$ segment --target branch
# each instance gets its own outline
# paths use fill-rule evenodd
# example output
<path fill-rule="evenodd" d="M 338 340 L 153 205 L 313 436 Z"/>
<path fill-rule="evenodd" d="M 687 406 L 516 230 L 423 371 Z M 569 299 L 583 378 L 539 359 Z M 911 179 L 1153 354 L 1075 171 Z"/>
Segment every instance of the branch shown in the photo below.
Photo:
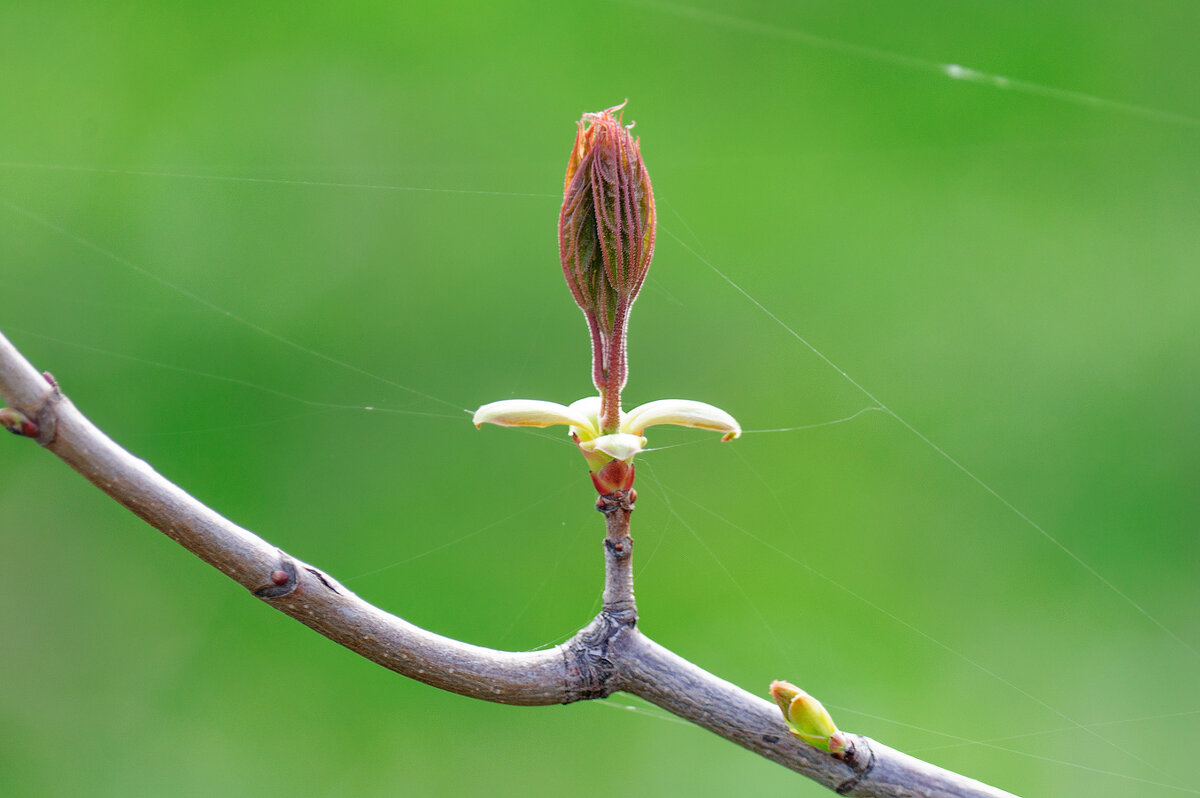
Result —
<path fill-rule="evenodd" d="M 629 522 L 633 508 L 632 493 L 603 497 L 598 507 L 606 516 L 606 580 L 602 612 L 573 638 L 553 649 L 531 652 L 505 652 L 467 644 L 423 630 L 364 601 L 318 569 L 297 560 L 207 507 L 112 441 L 75 408 L 48 374 L 42 376 L 0 333 L 0 396 L 19 416 L 13 430 L 36 440 L 115 500 L 275 608 L 351 650 L 398 673 L 448 691 L 493 702 L 523 705 L 547 705 L 608 696 L 617 691 L 627 691 L 843 794 L 879 798 L 902 796 L 978 798 L 1015 798 L 1010 794 L 916 759 L 864 737 L 854 737 L 853 749 L 842 760 L 805 744 L 789 733 L 776 705 L 716 677 L 650 640 L 636 628 Z"/>
<path fill-rule="evenodd" d="M 913 797 L 942 798 L 1016 798 L 1012 794 L 914 758 L 862 735 L 851 735 L 852 748 L 843 761 L 816 749 L 791 735 L 781 720 L 779 707 L 707 672 L 639 633 L 629 636 L 619 655 L 619 662 L 627 672 L 621 688 L 844 795 L 883 798 Z"/>
<path fill-rule="evenodd" d="M 75 408 L 48 376 L 43 378 L 0 333 L 0 398 L 37 424 L 36 439 L 109 496 L 274 607 L 355 652 L 387 668 L 436 687 L 472 697 L 508 704 L 548 705 L 572 701 L 575 695 L 562 650 L 503 652 L 470 645 L 423 630 L 364 601 L 318 569 L 297 560 L 207 507 L 112 441 Z"/>

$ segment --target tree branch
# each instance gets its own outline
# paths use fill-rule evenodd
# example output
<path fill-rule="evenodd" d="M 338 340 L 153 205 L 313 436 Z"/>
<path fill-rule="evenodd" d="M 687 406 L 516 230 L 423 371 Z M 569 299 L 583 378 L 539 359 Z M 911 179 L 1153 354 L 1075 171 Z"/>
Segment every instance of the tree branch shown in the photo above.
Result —
<path fill-rule="evenodd" d="M 854 737 L 853 750 L 842 760 L 809 746 L 789 733 L 776 705 L 712 675 L 647 638 L 638 629 L 632 577 L 632 541 L 629 532 L 633 493 L 603 497 L 598 506 L 606 517 L 606 579 L 601 613 L 572 639 L 553 649 L 531 652 L 504 652 L 463 643 L 419 628 L 364 601 L 318 569 L 297 560 L 205 506 L 112 441 L 72 405 L 48 374 L 43 377 L 0 333 L 0 397 L 24 418 L 15 431 L 39 442 L 115 500 L 274 607 L 334 641 L 387 668 L 430 685 L 467 696 L 507 704 L 546 705 L 607 696 L 619 690 L 634 694 L 845 795 L 874 797 L 915 796 L 974 798 L 1015 798 L 1005 792 L 916 759 L 864 737 Z"/>
<path fill-rule="evenodd" d="M 1014 798 L 1012 794 L 922 761 L 863 736 L 851 735 L 853 748 L 843 761 L 816 749 L 790 734 L 781 720 L 779 706 L 712 675 L 636 631 L 628 637 L 618 656 L 619 668 L 624 674 L 621 689 L 643 698 L 668 711 L 820 783 L 842 795 L 882 798 L 917 796 L 944 798 Z"/>
<path fill-rule="evenodd" d="M 634 508 L 635 493 L 630 489 L 602 497 L 597 504 L 597 509 L 604 513 L 606 526 L 605 547 L 606 580 L 603 595 L 603 610 L 612 614 L 626 617 L 631 624 L 636 622 L 637 615 L 633 586 L 632 557 L 633 543 L 629 530 L 631 514 Z"/>

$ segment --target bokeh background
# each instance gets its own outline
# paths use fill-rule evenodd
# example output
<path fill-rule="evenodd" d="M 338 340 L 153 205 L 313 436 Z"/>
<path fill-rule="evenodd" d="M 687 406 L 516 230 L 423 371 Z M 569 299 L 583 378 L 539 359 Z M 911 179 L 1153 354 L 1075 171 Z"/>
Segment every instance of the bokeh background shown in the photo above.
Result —
<path fill-rule="evenodd" d="M 1194 794 L 1200 763 L 1181 753 L 1200 743 L 1199 387 L 1200 5 L 1179 2 L 685 2 L 3 4 L 0 46 L 0 328 L 108 433 L 212 506 L 389 610 L 437 632 L 497 648 L 531 649 L 563 641 L 598 609 L 602 528 L 582 461 L 558 435 L 472 427 L 464 410 L 507 396 L 571 401 L 590 391 L 587 331 L 558 271 L 555 228 L 563 172 L 578 116 L 627 99 L 657 191 L 661 224 L 655 263 L 633 318 L 627 406 L 672 395 L 714 402 L 757 431 L 730 445 L 693 430 L 656 429 L 639 469 L 638 590 L 644 631 L 706 668 L 754 692 L 786 677 L 826 701 L 841 726 L 1023 795 L 1094 796 Z M 481 704 L 393 676 L 268 609 L 28 443 L 0 440 L 0 781 L 10 796 L 525 795 L 529 794 L 707 796 L 827 793 L 797 775 L 627 698 L 542 710 Z M 1062 549 L 959 469 L 951 456 L 1062 544 Z M 952 78 L 950 63 L 1029 84 Z M 870 393 L 950 456 L 879 410 Z M 861 390 L 792 335 L 784 324 L 845 371 Z"/>

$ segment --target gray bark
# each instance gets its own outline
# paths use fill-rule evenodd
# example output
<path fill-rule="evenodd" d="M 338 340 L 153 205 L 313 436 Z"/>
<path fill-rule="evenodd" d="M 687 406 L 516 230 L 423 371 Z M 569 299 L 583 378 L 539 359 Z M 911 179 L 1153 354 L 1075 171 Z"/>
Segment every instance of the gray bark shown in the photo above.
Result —
<path fill-rule="evenodd" d="M 421 629 L 366 602 L 319 569 L 299 561 L 207 507 L 112 441 L 73 406 L 49 376 L 41 374 L 0 334 L 0 397 L 26 421 L 16 431 L 32 438 L 125 507 L 272 606 L 336 642 L 389 669 L 438 688 L 489 701 L 522 705 L 546 705 L 605 697 L 619 690 L 633 694 L 845 795 L 874 797 L 923 796 L 930 798 L 1015 798 L 1006 792 L 924 762 L 862 736 L 853 736 L 853 747 L 842 759 L 818 750 L 790 734 L 777 706 L 709 673 L 652 641 L 638 630 L 632 578 L 632 540 L 628 532 L 634 497 L 619 494 L 602 498 L 597 507 L 604 513 L 606 577 L 601 613 L 572 638 L 554 649 L 531 652 L 505 652 L 467 644 Z"/>

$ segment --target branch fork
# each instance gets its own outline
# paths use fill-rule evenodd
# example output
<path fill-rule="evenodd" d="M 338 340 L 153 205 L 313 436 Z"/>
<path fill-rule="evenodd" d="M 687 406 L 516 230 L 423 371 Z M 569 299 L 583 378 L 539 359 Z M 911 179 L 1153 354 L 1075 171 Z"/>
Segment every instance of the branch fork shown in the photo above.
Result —
<path fill-rule="evenodd" d="M 115 500 L 280 611 L 355 652 L 394 671 L 439 688 L 482 700 L 519 705 L 550 705 L 606 697 L 620 690 L 633 694 L 843 794 L 857 796 L 930 796 L 968 798 L 1015 798 L 1010 794 L 932 765 L 854 734 L 841 760 L 790 735 L 775 704 L 720 679 L 651 640 L 638 629 L 632 570 L 633 543 L 629 530 L 634 498 L 632 490 L 602 495 L 598 506 L 605 519 L 604 551 L 606 570 L 602 611 L 574 637 L 554 649 L 528 652 L 498 651 L 468 644 L 421 629 L 364 601 L 323 572 L 296 559 L 208 508 L 108 438 L 0 334 L 0 395 L 12 410 L 38 425 L 35 439 Z"/>

